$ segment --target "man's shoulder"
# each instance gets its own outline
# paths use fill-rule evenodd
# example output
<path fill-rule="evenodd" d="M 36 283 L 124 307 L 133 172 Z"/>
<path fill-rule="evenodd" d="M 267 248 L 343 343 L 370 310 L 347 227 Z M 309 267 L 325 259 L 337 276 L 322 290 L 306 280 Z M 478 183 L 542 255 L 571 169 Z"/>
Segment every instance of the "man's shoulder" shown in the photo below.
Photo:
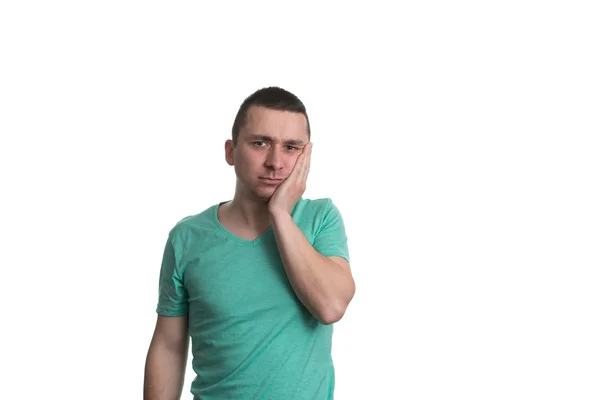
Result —
<path fill-rule="evenodd" d="M 338 212 L 338 210 L 334 203 L 332 199 L 328 197 L 321 198 L 315 198 L 313 199 L 301 198 L 294 209 L 293 214 L 299 218 L 306 218 L 323 217 L 327 215 L 332 211 Z"/>
<path fill-rule="evenodd" d="M 325 210 L 329 204 L 333 201 L 329 198 L 306 198 L 302 197 L 297 203 L 293 210 L 294 214 L 296 212 L 302 213 L 307 212 L 316 212 Z"/>
<path fill-rule="evenodd" d="M 208 207 L 202 211 L 194 214 L 188 215 L 178 220 L 173 226 L 170 231 L 170 235 L 177 235 L 186 232 L 214 228 L 214 215 L 215 211 L 218 206 L 217 204 Z"/>
<path fill-rule="evenodd" d="M 308 205 L 316 207 L 323 207 L 330 203 L 332 203 L 332 199 L 328 197 L 316 198 L 304 198 L 304 197 L 300 199 L 299 203 L 301 204 Z"/>

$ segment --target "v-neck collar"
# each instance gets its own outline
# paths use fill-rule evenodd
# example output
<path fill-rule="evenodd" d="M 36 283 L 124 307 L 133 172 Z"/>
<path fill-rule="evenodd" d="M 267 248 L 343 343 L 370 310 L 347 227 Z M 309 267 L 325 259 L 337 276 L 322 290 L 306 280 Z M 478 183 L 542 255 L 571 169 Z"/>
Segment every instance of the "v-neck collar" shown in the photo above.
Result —
<path fill-rule="evenodd" d="M 213 212 L 213 217 L 215 224 L 221 233 L 222 233 L 228 238 L 233 240 L 241 245 L 252 246 L 256 247 L 257 246 L 264 241 L 266 236 L 270 235 L 272 231 L 272 227 L 271 225 L 261 234 L 254 240 L 247 240 L 233 233 L 229 230 L 223 226 L 218 217 L 218 210 L 220 206 L 230 201 L 223 201 L 215 205 Z"/>

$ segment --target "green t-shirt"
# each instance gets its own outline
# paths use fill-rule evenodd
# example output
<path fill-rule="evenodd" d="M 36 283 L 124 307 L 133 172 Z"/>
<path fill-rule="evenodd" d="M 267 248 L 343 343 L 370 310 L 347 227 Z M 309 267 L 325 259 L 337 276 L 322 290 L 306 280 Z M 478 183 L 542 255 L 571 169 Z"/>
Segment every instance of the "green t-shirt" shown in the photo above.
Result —
<path fill-rule="evenodd" d="M 157 313 L 167 316 L 181 316 L 189 314 L 189 332 L 192 344 L 193 369 L 196 374 L 191 389 L 195 399 L 208 400 L 222 400 L 226 399 L 319 400 L 333 399 L 335 378 L 331 352 L 333 326 L 320 323 L 298 300 L 288 280 L 271 227 L 254 241 L 245 240 L 235 235 L 222 226 L 217 217 L 217 209 L 223 202 L 198 214 L 180 220 L 170 232 L 164 253 L 160 275 Z M 325 256 L 339 256 L 349 260 L 347 239 L 341 214 L 330 199 L 300 200 L 293 209 L 292 218 L 315 249 Z"/>

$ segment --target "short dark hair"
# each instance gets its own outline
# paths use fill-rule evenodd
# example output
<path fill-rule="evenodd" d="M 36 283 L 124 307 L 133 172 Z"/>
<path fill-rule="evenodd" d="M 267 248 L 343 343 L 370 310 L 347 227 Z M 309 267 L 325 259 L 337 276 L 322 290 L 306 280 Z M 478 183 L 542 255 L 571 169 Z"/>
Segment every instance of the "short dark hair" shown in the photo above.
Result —
<path fill-rule="evenodd" d="M 258 90 L 246 98 L 241 105 L 235 118 L 232 129 L 232 139 L 235 146 L 238 140 L 239 134 L 246 121 L 247 112 L 250 107 L 254 105 L 276 110 L 287 111 L 301 113 L 306 117 L 308 136 L 310 140 L 310 125 L 305 106 L 297 96 L 287 90 L 274 86 L 263 88 Z"/>

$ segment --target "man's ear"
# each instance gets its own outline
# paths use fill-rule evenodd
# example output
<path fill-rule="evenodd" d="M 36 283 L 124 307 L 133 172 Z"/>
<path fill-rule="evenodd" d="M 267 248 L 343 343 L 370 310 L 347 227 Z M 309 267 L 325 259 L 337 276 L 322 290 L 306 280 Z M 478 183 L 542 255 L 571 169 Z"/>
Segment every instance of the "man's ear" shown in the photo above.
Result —
<path fill-rule="evenodd" d="M 226 162 L 231 166 L 235 165 L 234 164 L 234 147 L 233 140 L 229 139 L 225 141 L 225 156 Z"/>

